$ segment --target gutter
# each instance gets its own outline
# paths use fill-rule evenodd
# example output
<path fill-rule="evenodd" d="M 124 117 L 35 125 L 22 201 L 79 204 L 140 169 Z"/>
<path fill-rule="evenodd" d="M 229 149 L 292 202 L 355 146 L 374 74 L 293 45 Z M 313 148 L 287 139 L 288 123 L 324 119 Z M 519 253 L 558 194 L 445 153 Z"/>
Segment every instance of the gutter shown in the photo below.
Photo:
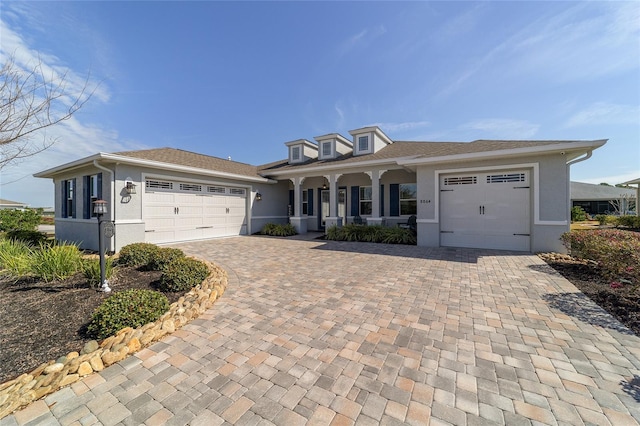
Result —
<path fill-rule="evenodd" d="M 115 204 L 116 196 L 116 188 L 115 173 L 110 169 L 106 167 L 99 164 L 97 160 L 93 160 L 93 165 L 97 168 L 104 171 L 108 172 L 111 176 L 112 200 L 112 207 L 110 210 L 110 218 L 111 222 L 115 224 L 115 210 L 116 202 Z M 114 233 L 114 237 L 110 239 L 109 247 L 111 251 L 115 251 L 115 245 L 116 247 L 115 241 L 117 237 L 117 233 Z"/>

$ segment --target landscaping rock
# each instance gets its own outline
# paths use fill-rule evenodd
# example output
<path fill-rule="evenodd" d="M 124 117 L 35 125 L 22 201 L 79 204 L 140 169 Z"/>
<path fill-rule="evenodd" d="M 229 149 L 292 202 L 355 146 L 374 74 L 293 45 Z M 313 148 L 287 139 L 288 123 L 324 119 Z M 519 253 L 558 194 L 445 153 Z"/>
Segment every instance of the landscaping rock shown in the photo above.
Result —
<path fill-rule="evenodd" d="M 93 352 L 99 348 L 99 345 L 97 341 L 93 340 L 91 340 L 85 344 L 81 352 L 81 354 L 87 354 Z"/>
<path fill-rule="evenodd" d="M 64 364 L 62 363 L 55 363 L 45 368 L 44 371 L 45 374 L 49 374 L 59 372 L 64 368 Z"/>

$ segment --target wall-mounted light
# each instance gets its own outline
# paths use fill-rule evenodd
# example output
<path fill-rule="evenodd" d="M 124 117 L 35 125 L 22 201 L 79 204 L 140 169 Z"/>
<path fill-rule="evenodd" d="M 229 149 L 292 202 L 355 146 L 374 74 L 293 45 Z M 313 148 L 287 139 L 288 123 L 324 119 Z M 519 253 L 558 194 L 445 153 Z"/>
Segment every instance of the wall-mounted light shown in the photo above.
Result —
<path fill-rule="evenodd" d="M 257 192 L 255 197 L 256 201 L 261 201 L 262 199 L 262 194 L 258 192 Z"/>
<path fill-rule="evenodd" d="M 129 195 L 134 194 L 136 194 L 136 185 L 131 181 L 126 181 L 125 184 L 125 190 Z"/>
<path fill-rule="evenodd" d="M 327 184 L 323 182 L 323 184 L 322 189 L 325 190 L 327 189 Z"/>

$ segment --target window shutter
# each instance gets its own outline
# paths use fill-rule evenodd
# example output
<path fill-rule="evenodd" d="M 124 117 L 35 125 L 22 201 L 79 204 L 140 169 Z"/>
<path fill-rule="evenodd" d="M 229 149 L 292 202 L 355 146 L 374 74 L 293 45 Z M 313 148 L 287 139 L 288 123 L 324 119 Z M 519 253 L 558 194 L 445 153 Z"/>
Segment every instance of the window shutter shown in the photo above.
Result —
<path fill-rule="evenodd" d="M 87 175 L 88 176 L 83 176 L 83 219 L 91 219 L 91 201 L 90 192 L 91 190 L 90 185 L 91 181 L 91 177 Z"/>
<path fill-rule="evenodd" d="M 75 177 L 73 180 L 72 178 L 73 186 L 72 209 L 71 216 L 72 214 L 72 218 L 76 218 L 77 202 L 76 204 L 77 198 L 77 180 Z"/>
<path fill-rule="evenodd" d="M 359 186 L 352 186 L 351 189 L 351 216 L 358 216 L 359 214 Z"/>
<path fill-rule="evenodd" d="M 67 180 L 62 180 L 61 183 L 61 204 L 60 217 L 62 218 L 66 218 L 67 216 L 67 203 L 66 199 L 67 195 L 67 184 L 68 186 Z"/>
<path fill-rule="evenodd" d="M 102 196 L 102 173 L 98 173 L 97 178 L 97 198 L 99 199 L 103 199 Z"/>
<path fill-rule="evenodd" d="M 294 190 L 289 190 L 289 205 L 288 216 L 294 216 L 295 212 L 294 201 Z"/>
<path fill-rule="evenodd" d="M 400 211 L 399 206 L 399 184 L 390 184 L 390 216 L 399 216 Z"/>
<path fill-rule="evenodd" d="M 382 183 L 380 186 L 380 217 L 384 217 L 384 186 Z"/>
<path fill-rule="evenodd" d="M 307 203 L 308 201 L 308 216 L 313 216 L 313 188 L 312 190 L 311 188 L 307 190 L 308 192 Z"/>

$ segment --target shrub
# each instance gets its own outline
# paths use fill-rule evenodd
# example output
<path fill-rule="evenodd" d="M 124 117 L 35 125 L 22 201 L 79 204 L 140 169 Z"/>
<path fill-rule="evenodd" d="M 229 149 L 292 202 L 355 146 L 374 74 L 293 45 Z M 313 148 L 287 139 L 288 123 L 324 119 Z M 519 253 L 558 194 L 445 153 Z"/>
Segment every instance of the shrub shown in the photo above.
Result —
<path fill-rule="evenodd" d="M 636 229 L 640 228 L 640 216 L 630 215 L 626 215 L 624 216 L 616 217 L 616 226 L 620 227 L 624 227 Z"/>
<path fill-rule="evenodd" d="M 640 284 L 640 234 L 635 232 L 611 229 L 606 230 L 573 231 L 562 235 L 562 241 L 570 250 L 572 256 L 595 261 L 598 265 L 603 275 L 610 280 L 621 281 L 628 281 L 635 284 Z"/>
<path fill-rule="evenodd" d="M 50 246 L 41 245 L 37 250 L 32 251 L 32 274 L 46 282 L 65 279 L 73 275 L 81 269 L 82 265 L 82 260 L 81 253 L 76 245 L 63 243 L 65 244 Z"/>
<path fill-rule="evenodd" d="M 148 264 L 149 269 L 159 271 L 163 271 L 168 264 L 179 258 L 183 258 L 185 256 L 183 251 L 179 249 L 175 248 L 158 248 Z"/>
<path fill-rule="evenodd" d="M 83 261 L 83 272 L 86 279 L 90 286 L 95 287 L 101 286 L 101 279 L 100 262 L 99 258 L 95 259 L 87 259 Z M 113 262 L 111 258 L 107 257 L 105 259 L 105 277 L 107 280 L 110 279 L 113 274 Z"/>
<path fill-rule="evenodd" d="M 47 239 L 47 235 L 41 232 L 32 230 L 17 229 L 6 232 L 6 238 L 16 241 L 20 241 L 32 246 L 38 246 L 44 243 Z"/>
<path fill-rule="evenodd" d="M 123 328 L 128 327 L 136 328 L 156 320 L 169 310 L 169 303 L 167 297 L 158 292 L 150 290 L 133 289 L 115 293 L 103 302 L 94 312 L 87 329 L 88 333 L 98 339 L 102 339 L 113 335 Z"/>
<path fill-rule="evenodd" d="M 352 224 L 348 224 L 342 227 L 333 226 L 327 229 L 326 236 L 326 240 L 347 241 L 355 241 L 394 244 L 402 244 L 415 245 L 417 241 L 415 236 L 411 230 L 397 227 L 387 227 L 378 225 L 372 226 L 365 226 Z"/>
<path fill-rule="evenodd" d="M 200 284 L 209 274 L 209 268 L 202 262 L 192 258 L 183 257 L 177 259 L 166 265 L 163 271 L 160 282 L 160 289 L 163 291 L 172 292 L 187 291 Z"/>
<path fill-rule="evenodd" d="M 4 232 L 16 230 L 22 230 L 35 231 L 41 219 L 42 209 L 34 209 L 16 210 L 2 209 L 0 212 L 0 231 L 4 231 Z"/>
<path fill-rule="evenodd" d="M 571 210 L 571 221 L 573 222 L 577 222 L 584 221 L 588 218 L 587 217 L 586 213 L 582 207 L 578 206 L 574 206 Z"/>
<path fill-rule="evenodd" d="M 597 220 L 600 226 L 603 226 L 607 224 L 608 220 L 608 215 L 603 214 L 599 214 L 595 216 L 595 220 Z"/>
<path fill-rule="evenodd" d="M 2 239 L 0 242 L 0 269 L 4 269 L 3 273 L 11 276 L 15 278 L 23 277 L 31 274 L 32 254 L 32 250 L 25 242 Z"/>
<path fill-rule="evenodd" d="M 298 234 L 294 226 L 290 224 L 281 224 L 267 223 L 261 231 L 261 235 L 279 236 L 284 237 L 290 236 Z"/>
<path fill-rule="evenodd" d="M 147 268 L 159 249 L 159 247 L 153 244 L 147 243 L 134 243 L 123 247 L 120 251 L 119 264 L 126 266 Z"/>

